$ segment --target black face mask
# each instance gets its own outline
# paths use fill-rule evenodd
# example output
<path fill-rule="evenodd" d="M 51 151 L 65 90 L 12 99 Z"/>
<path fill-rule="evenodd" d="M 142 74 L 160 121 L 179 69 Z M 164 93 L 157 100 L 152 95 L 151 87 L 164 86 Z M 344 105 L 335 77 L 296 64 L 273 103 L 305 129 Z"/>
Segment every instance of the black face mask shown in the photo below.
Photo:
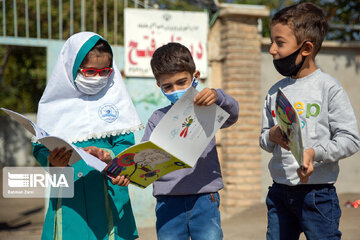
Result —
<path fill-rule="evenodd" d="M 276 69 L 281 75 L 286 76 L 296 76 L 298 72 L 301 68 L 306 58 L 307 57 L 302 57 L 302 59 L 300 63 L 296 65 L 296 63 L 295 65 L 296 59 L 302 48 L 307 41 L 305 41 L 300 48 L 291 54 L 283 58 L 275 60 L 273 60 L 273 63 Z"/>

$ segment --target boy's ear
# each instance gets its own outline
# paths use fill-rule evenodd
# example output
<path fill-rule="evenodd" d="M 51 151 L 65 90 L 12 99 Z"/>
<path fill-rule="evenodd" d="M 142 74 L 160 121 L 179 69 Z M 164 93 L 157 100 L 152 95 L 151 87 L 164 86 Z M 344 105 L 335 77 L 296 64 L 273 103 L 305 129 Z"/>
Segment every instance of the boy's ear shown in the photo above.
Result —
<path fill-rule="evenodd" d="M 304 45 L 302 53 L 301 53 L 303 57 L 310 55 L 314 50 L 314 46 L 312 42 L 308 41 L 304 44 Z"/>
<path fill-rule="evenodd" d="M 157 80 L 156 83 L 159 88 L 160 86 L 160 84 Z"/>
<path fill-rule="evenodd" d="M 196 70 L 194 74 L 194 76 L 198 81 L 200 78 L 200 71 Z"/>

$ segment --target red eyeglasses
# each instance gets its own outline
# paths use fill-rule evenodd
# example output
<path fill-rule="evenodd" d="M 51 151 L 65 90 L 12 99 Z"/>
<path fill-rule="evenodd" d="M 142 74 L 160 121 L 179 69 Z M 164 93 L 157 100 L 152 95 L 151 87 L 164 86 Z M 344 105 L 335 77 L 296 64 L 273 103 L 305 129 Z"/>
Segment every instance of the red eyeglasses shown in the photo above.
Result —
<path fill-rule="evenodd" d="M 108 77 L 112 73 L 113 69 L 108 67 L 107 68 L 97 69 L 94 68 L 80 69 L 84 76 L 87 77 L 95 77 L 98 73 L 99 75 L 100 76 L 104 76 Z"/>

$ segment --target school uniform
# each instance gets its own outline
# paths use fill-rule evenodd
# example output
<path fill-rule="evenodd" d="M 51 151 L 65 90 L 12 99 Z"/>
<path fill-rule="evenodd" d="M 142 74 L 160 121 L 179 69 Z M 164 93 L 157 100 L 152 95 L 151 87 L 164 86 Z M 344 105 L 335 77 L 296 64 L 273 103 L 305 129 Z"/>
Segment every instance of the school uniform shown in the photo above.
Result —
<path fill-rule="evenodd" d="M 72 36 L 65 42 L 51 76 L 39 104 L 37 119 L 37 124 L 51 135 L 60 137 L 80 147 L 95 146 L 108 151 L 114 156 L 135 143 L 133 132 L 143 128 L 114 60 L 112 64 L 113 71 L 107 80 L 106 86 L 97 93 L 90 95 L 80 91 L 75 80 L 77 76 L 80 65 L 87 54 L 101 37 L 95 33 L 87 32 L 82 32 Z M 82 159 L 72 166 L 74 170 L 74 198 L 51 198 L 49 204 L 43 228 L 42 239 L 136 239 L 138 235 L 129 197 L 128 188 L 112 184 L 110 178 L 90 167 Z M 47 158 L 50 152 L 44 146 L 38 143 L 34 143 L 34 156 L 42 166 L 49 166 Z"/>

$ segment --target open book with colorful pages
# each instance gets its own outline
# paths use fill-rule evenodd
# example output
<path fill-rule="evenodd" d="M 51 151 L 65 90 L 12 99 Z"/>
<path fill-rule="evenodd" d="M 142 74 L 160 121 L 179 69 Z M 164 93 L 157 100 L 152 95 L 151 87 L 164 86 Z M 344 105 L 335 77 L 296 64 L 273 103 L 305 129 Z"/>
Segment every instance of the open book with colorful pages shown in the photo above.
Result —
<path fill-rule="evenodd" d="M 303 164 L 303 144 L 301 130 L 301 123 L 298 115 L 296 111 L 283 92 L 279 88 L 277 95 L 275 105 L 275 113 L 276 119 L 281 130 L 284 136 L 287 140 L 291 152 L 300 166 L 304 165 Z"/>
<path fill-rule="evenodd" d="M 198 92 L 195 88 L 191 87 L 171 108 L 154 129 L 148 141 L 131 146 L 120 153 L 106 165 L 105 163 L 72 144 L 67 142 L 59 137 L 51 136 L 31 121 L 24 116 L 15 112 L 2 108 L 0 108 L 17 121 L 35 136 L 36 140 L 44 145 L 51 150 L 61 147 L 73 150 L 69 166 L 82 159 L 90 166 L 102 172 L 110 177 L 115 177 L 120 175 L 124 175 L 129 177 L 131 183 L 139 187 L 144 188 L 166 174 L 176 170 L 193 167 L 219 128 L 222 126 L 229 116 L 227 112 L 215 104 L 208 106 L 199 106 L 195 105 L 193 100 Z"/>
<path fill-rule="evenodd" d="M 169 110 L 154 129 L 148 141 L 137 144 L 125 150 L 116 156 L 104 170 L 109 176 L 128 175 L 132 183 L 140 187 L 145 188 L 153 182 L 168 173 L 180 169 L 193 167 L 219 128 L 222 126 L 229 116 L 227 112 L 215 104 L 208 106 L 199 106 L 195 105 L 193 100 L 198 92 L 195 88 L 191 87 L 185 93 Z"/>

